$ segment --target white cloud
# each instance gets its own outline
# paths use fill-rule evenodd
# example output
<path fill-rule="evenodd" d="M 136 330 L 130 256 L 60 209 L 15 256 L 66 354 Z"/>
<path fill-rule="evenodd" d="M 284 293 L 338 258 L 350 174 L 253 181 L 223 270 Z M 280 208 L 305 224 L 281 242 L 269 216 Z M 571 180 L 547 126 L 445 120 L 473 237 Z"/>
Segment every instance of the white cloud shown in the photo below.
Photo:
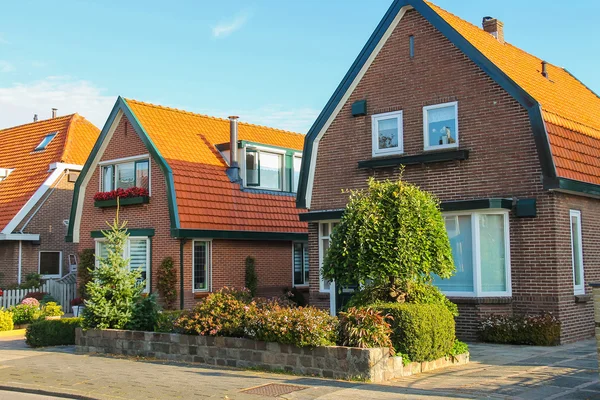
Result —
<path fill-rule="evenodd" d="M 251 15 L 247 12 L 243 12 L 234 17 L 232 20 L 224 21 L 221 22 L 212 28 L 212 33 L 213 37 L 218 38 L 226 37 L 243 27 L 249 19 Z"/>
<path fill-rule="evenodd" d="M 281 129 L 299 133 L 306 134 L 316 119 L 320 111 L 309 107 L 294 109 L 287 109 L 280 105 L 266 105 L 256 109 L 236 110 L 233 114 L 240 116 L 240 122 L 246 122 L 254 124 L 263 125 L 268 127 Z M 201 113 L 217 117 L 225 118 L 233 113 L 229 112 L 202 111 Z"/>
<path fill-rule="evenodd" d="M 15 70 L 15 69 L 14 65 L 4 60 L 0 60 L 0 72 L 5 73 L 11 72 Z"/>
<path fill-rule="evenodd" d="M 58 115 L 65 115 L 77 112 L 101 129 L 107 118 L 117 97 L 103 94 L 103 90 L 97 87 L 90 82 L 83 80 L 74 80 L 68 77 L 60 77 L 52 76 L 42 80 L 25 83 L 19 83 L 6 87 L 0 87 L 0 129 L 31 122 L 34 114 L 38 114 L 40 120 L 50 118 L 51 114 L 51 108 L 58 108 Z"/>

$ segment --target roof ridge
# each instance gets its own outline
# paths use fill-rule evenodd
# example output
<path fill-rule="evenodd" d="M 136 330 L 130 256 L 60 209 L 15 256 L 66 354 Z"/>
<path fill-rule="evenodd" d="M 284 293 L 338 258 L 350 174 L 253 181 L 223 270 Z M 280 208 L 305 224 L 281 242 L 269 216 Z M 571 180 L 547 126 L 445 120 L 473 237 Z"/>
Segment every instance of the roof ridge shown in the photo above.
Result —
<path fill-rule="evenodd" d="M 217 120 L 225 122 L 229 122 L 229 119 L 217 117 L 205 114 L 197 113 L 189 111 L 171 107 L 150 103 L 128 98 L 123 98 L 127 102 L 131 102 L 150 107 L 181 113 L 195 116 Z M 242 121 L 240 121 L 239 124 L 248 126 L 261 128 L 268 129 L 281 132 L 288 134 L 299 136 L 305 136 L 304 134 L 297 132 L 290 131 L 278 128 L 271 127 L 263 125 L 250 123 Z"/>
<path fill-rule="evenodd" d="M 28 123 L 23 124 L 9 127 L 0 129 L 0 134 L 1 132 L 23 127 L 29 125 L 38 124 L 44 122 L 53 121 L 72 118 L 74 116 L 79 114 L 76 113 L 66 115 L 62 116 L 53 118 L 49 118 L 44 120 L 33 121 Z"/>

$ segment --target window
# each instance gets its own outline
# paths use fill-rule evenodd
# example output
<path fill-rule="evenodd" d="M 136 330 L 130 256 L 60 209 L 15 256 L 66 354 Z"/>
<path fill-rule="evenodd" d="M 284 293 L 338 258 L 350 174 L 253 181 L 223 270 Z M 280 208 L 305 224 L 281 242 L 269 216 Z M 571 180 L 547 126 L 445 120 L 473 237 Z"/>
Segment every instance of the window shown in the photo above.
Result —
<path fill-rule="evenodd" d="M 394 154 L 401 154 L 403 151 L 403 115 L 401 111 L 372 115 L 372 156 L 376 156 Z"/>
<path fill-rule="evenodd" d="M 584 274 L 583 263 L 582 239 L 581 216 L 581 212 L 577 210 L 570 210 L 571 242 L 573 274 L 574 290 L 574 294 L 585 294 Z"/>
<path fill-rule="evenodd" d="M 309 268 L 308 251 L 308 247 L 307 243 L 293 243 L 293 282 L 294 286 L 308 285 L 309 279 Z"/>
<path fill-rule="evenodd" d="M 195 240 L 193 243 L 193 255 L 192 259 L 193 267 L 193 291 L 197 292 L 200 291 L 210 291 L 210 285 L 211 247 L 211 241 L 205 241 Z"/>
<path fill-rule="evenodd" d="M 106 192 L 118 189 L 127 189 L 132 187 L 136 187 L 150 189 L 150 175 L 149 160 L 147 159 L 142 160 L 104 165 L 101 168 L 101 191 Z"/>
<path fill-rule="evenodd" d="M 449 239 L 456 271 L 455 275 L 448 279 L 435 278 L 434 282 L 446 295 L 453 296 L 487 297 L 494 296 L 511 296 L 509 229 L 508 213 L 504 211 L 486 211 L 479 212 L 450 214 L 445 214 L 444 218 Z"/>
<path fill-rule="evenodd" d="M 338 225 L 338 221 L 333 222 L 326 222 L 320 223 L 319 230 L 319 273 L 320 291 L 328 293 L 330 290 L 331 282 L 323 279 L 321 275 L 321 271 L 325 257 L 329 248 L 330 243 L 331 235 L 334 229 Z"/>
<path fill-rule="evenodd" d="M 34 150 L 35 151 L 39 151 L 44 150 L 57 134 L 59 132 L 54 132 L 45 136 L 42 140 Z"/>
<path fill-rule="evenodd" d="M 129 266 L 130 270 L 140 270 L 141 274 L 141 281 L 145 281 L 145 292 L 149 292 L 150 288 L 150 250 L 151 242 L 148 237 L 144 237 L 130 236 L 125 247 L 123 257 L 129 260 Z M 96 239 L 96 247 L 95 251 L 96 257 L 96 267 L 100 266 L 98 258 L 106 258 L 108 255 L 108 247 L 105 239 Z"/>
<path fill-rule="evenodd" d="M 292 190 L 295 194 L 297 192 L 299 181 L 300 172 L 302 160 L 303 159 L 299 156 L 294 156 L 293 159 L 293 171 L 292 186 Z"/>
<path fill-rule="evenodd" d="M 6 179 L 12 171 L 12 169 L 2 168 L 0 168 L 0 182 Z"/>
<path fill-rule="evenodd" d="M 39 251 L 39 274 L 46 278 L 60 278 L 62 273 L 62 252 L 58 251 Z"/>
<path fill-rule="evenodd" d="M 430 150 L 452 148 L 458 147 L 458 102 L 452 102 L 437 105 L 427 106 L 423 108 L 424 131 L 424 150 Z"/>
<path fill-rule="evenodd" d="M 246 185 L 272 190 L 282 190 L 283 174 L 283 154 L 274 153 L 255 149 L 246 149 Z"/>

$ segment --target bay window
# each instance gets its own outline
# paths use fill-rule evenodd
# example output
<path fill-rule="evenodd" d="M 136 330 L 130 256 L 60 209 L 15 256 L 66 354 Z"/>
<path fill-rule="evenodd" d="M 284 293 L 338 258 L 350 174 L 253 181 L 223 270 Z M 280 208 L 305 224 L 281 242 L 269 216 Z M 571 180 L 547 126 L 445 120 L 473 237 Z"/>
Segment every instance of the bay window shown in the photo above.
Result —
<path fill-rule="evenodd" d="M 144 292 L 150 292 L 150 239 L 146 237 L 129 236 L 122 255 L 124 259 L 129 259 L 129 266 L 130 270 L 139 270 L 141 273 L 140 281 L 145 281 L 145 287 Z M 99 266 L 99 258 L 104 258 L 105 260 L 108 256 L 108 248 L 106 239 L 95 239 L 96 268 Z"/>
<path fill-rule="evenodd" d="M 293 243 L 293 282 L 294 286 L 299 286 L 308 285 L 309 281 L 309 271 L 308 248 L 308 244 L 303 242 Z"/>
<path fill-rule="evenodd" d="M 193 292 L 206 292 L 210 291 L 211 253 L 211 242 L 203 240 L 194 240 L 193 243 L 192 262 L 193 268 L 192 270 Z"/>
<path fill-rule="evenodd" d="M 581 218 L 581 212 L 578 210 L 570 210 L 571 247 L 572 264 L 573 272 L 574 294 L 577 295 L 585 294 L 584 274 L 583 263 L 582 239 Z"/>
<path fill-rule="evenodd" d="M 329 293 L 331 286 L 331 282 L 327 280 L 323 279 L 321 273 L 324 259 L 330 246 L 331 235 L 334 229 L 338 224 L 339 221 L 333 221 L 331 222 L 320 222 L 319 227 L 319 288 L 321 292 Z"/>
<path fill-rule="evenodd" d="M 127 189 L 133 187 L 138 187 L 150 190 L 150 182 L 149 159 L 142 159 L 128 162 L 112 162 L 104 163 L 101 167 L 101 192 L 107 192 L 118 189 Z"/>
<path fill-rule="evenodd" d="M 452 251 L 453 258 L 456 269 L 455 275 L 448 279 L 442 279 L 435 276 L 434 282 L 446 295 L 458 297 L 476 297 L 511 296 L 510 266 L 509 224 L 508 211 L 487 211 L 444 214 L 444 219 Z"/>

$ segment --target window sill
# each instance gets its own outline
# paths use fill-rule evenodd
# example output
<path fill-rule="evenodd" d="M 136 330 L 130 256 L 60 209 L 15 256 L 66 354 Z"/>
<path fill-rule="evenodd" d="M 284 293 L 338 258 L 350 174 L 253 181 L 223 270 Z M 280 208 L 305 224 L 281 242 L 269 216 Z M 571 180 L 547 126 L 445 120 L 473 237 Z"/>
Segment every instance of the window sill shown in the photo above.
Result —
<path fill-rule="evenodd" d="M 454 297 L 446 295 L 450 301 L 456 304 L 508 304 L 512 303 L 512 297 Z"/>
<path fill-rule="evenodd" d="M 119 199 L 119 205 L 121 206 L 143 204 L 149 204 L 150 196 L 140 196 L 138 197 L 133 197 L 123 198 Z M 98 208 L 108 208 L 117 206 L 117 199 L 113 199 L 107 200 L 94 201 L 94 206 Z"/>
<path fill-rule="evenodd" d="M 200 299 L 208 297 L 211 293 L 212 292 L 206 291 L 198 291 L 193 293 L 194 295 L 194 299 Z"/>
<path fill-rule="evenodd" d="M 469 150 L 453 150 L 449 151 L 431 151 L 416 155 L 389 157 L 379 157 L 368 160 L 358 161 L 358 169 L 369 169 L 393 167 L 401 165 L 408 165 L 423 164 L 459 160 L 467 160 L 469 156 Z"/>
<path fill-rule="evenodd" d="M 593 300 L 593 296 L 590 294 L 576 294 L 575 296 L 574 294 L 575 303 L 585 303 L 589 302 Z"/>

